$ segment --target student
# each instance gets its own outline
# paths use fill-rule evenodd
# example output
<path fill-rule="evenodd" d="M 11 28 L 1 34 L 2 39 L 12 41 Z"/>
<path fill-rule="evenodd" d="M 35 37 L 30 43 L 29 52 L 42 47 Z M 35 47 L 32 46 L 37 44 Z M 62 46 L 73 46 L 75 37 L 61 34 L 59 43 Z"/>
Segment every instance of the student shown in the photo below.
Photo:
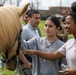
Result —
<path fill-rule="evenodd" d="M 40 13 L 36 10 L 28 10 L 26 14 L 28 15 L 28 17 L 27 21 L 28 21 L 26 25 L 23 26 L 22 36 L 21 34 L 22 39 L 26 40 L 27 41 L 33 38 L 34 37 L 40 37 L 42 35 L 38 33 L 40 32 L 39 31 L 38 28 L 39 30 L 38 26 L 40 22 Z M 24 63 L 24 66 L 23 64 L 19 59 L 18 64 L 18 69 L 17 69 L 20 75 L 32 75 L 32 73 L 31 69 L 28 69 L 28 70 L 24 68 L 26 67 Z M 32 63 L 32 58 L 30 56 L 26 55 L 25 56 L 30 63 Z M 26 19 L 25 18 L 25 20 L 26 20 Z"/>
<path fill-rule="evenodd" d="M 71 7 L 72 11 L 73 12 L 70 12 L 66 18 L 66 27 L 68 34 L 73 34 L 74 38 L 73 38 L 69 40 L 59 49 L 55 52 L 54 53 L 50 52 L 51 53 L 47 52 L 42 52 L 38 50 L 29 50 L 25 52 L 28 54 L 33 54 L 48 60 L 56 60 L 60 58 L 66 57 L 67 62 L 68 66 L 68 69 L 65 70 L 61 73 L 64 75 L 76 75 L 76 2 L 74 2 Z"/>
<path fill-rule="evenodd" d="M 57 18 L 60 20 L 60 24 L 62 28 L 63 29 L 59 31 L 57 35 L 58 38 L 64 42 L 66 42 L 68 39 L 68 35 L 67 31 L 65 27 L 65 25 L 62 21 L 62 18 L 60 17 Z"/>
<path fill-rule="evenodd" d="M 46 52 L 50 52 L 48 53 L 52 52 L 53 53 L 54 52 L 61 47 L 64 43 L 60 40 L 58 39 L 56 35 L 60 29 L 61 28 L 60 25 L 60 21 L 58 20 L 59 19 L 53 16 L 50 17 L 48 17 L 48 18 L 45 22 L 44 27 L 45 35 L 47 36 L 43 37 L 35 37 L 28 41 L 23 40 L 22 45 L 24 50 L 25 49 L 31 49 L 29 50 L 33 49 L 36 50 L 37 49 L 39 51 Z M 55 61 L 49 60 L 44 59 L 39 57 L 35 55 L 30 57 L 32 57 L 32 75 L 59 75 L 59 70 L 62 63 L 66 63 L 65 59 L 59 59 Z"/>
<path fill-rule="evenodd" d="M 28 18 L 28 14 L 29 10 L 23 14 L 22 18 L 24 22 L 24 26 L 25 25 L 28 23 L 29 19 Z"/>
<path fill-rule="evenodd" d="M 41 34 L 39 34 L 38 28 L 37 28 L 40 22 L 40 17 L 41 17 L 39 12 L 35 10 L 30 10 L 27 12 L 28 18 L 28 23 L 27 24 L 23 26 L 22 38 L 27 41 L 32 38 L 36 36 L 41 36 Z"/>

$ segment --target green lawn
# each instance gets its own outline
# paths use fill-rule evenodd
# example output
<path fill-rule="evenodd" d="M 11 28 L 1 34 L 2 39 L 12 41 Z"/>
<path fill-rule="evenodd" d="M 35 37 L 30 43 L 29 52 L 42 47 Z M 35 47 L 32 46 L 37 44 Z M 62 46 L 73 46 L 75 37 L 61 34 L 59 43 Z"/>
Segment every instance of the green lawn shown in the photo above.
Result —
<path fill-rule="evenodd" d="M 73 37 L 73 35 L 68 35 L 68 39 L 74 38 Z"/>
<path fill-rule="evenodd" d="M 44 29 L 44 21 L 41 21 L 39 25 L 39 27 L 41 31 L 42 36 L 45 36 Z"/>
<path fill-rule="evenodd" d="M 16 71 L 10 71 L 5 69 L 7 68 L 4 68 L 3 73 L 2 75 L 16 75 Z M 41 29 L 42 36 L 45 36 L 44 29 L 44 21 L 41 21 L 39 25 L 40 31 Z M 69 39 L 73 37 L 72 35 L 68 35 L 68 37 Z"/>
<path fill-rule="evenodd" d="M 2 75 L 16 75 L 16 71 L 10 71 L 5 68 L 4 69 Z"/>

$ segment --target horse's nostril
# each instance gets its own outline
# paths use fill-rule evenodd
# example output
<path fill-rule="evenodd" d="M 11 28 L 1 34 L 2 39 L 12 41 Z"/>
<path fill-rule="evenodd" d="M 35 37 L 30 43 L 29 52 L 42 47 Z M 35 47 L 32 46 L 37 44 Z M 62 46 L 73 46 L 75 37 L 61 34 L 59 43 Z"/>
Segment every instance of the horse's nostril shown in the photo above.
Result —
<path fill-rule="evenodd" d="M 6 68 L 9 70 L 14 71 L 16 69 L 17 63 L 17 59 L 14 59 L 14 60 L 7 63 L 4 64 L 6 64 Z"/>

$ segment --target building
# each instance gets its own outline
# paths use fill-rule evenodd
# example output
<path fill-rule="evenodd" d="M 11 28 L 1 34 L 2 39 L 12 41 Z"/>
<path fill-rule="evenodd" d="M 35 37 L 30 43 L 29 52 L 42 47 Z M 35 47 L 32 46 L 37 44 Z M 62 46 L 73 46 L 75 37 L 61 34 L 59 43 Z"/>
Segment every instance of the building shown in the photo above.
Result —
<path fill-rule="evenodd" d="M 67 15 L 71 10 L 71 8 L 69 7 L 60 7 L 56 6 L 58 7 L 49 7 L 49 10 L 51 10 L 51 14 L 60 14 L 64 16 L 68 16 Z"/>
<path fill-rule="evenodd" d="M 49 10 L 37 10 L 40 12 L 42 19 L 45 19 L 49 16 L 59 14 L 65 17 L 67 16 L 67 15 L 71 10 L 71 8 L 69 7 L 60 7 L 56 6 L 58 7 L 49 7 Z"/>

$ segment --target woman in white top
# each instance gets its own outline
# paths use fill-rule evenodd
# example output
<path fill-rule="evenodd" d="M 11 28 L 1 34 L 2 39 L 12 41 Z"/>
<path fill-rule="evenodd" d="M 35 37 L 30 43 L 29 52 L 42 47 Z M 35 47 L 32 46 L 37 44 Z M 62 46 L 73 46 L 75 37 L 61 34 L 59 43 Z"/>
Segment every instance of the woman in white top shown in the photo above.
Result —
<path fill-rule="evenodd" d="M 62 74 L 65 75 L 76 75 L 76 2 L 74 2 L 71 7 L 72 8 L 72 12 L 68 14 L 68 16 L 66 18 L 66 27 L 68 34 L 73 34 L 74 38 L 71 39 L 66 42 L 60 49 L 53 53 L 52 52 L 48 53 L 50 52 L 42 52 L 38 50 L 33 50 L 29 51 L 31 50 L 24 51 L 28 54 L 34 54 L 43 58 L 51 60 L 55 60 L 61 58 L 66 57 L 67 62 L 68 66 L 68 69 L 64 70 Z"/>

